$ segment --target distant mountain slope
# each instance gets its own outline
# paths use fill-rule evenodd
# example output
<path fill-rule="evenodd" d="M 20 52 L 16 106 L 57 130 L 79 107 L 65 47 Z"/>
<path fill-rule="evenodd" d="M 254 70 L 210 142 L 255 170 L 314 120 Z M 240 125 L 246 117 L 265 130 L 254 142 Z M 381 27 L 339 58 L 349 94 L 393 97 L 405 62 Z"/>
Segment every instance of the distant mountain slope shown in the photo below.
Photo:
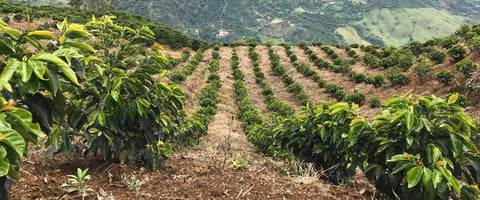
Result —
<path fill-rule="evenodd" d="M 156 42 L 163 44 L 168 44 L 170 48 L 177 49 L 183 47 L 189 47 L 196 50 L 201 46 L 206 44 L 205 41 L 189 36 L 168 26 L 142 16 L 125 12 L 119 12 L 91 11 L 72 8 L 62 8 L 51 6 L 43 6 L 34 8 L 23 5 L 0 1 L 0 16 L 4 16 L 10 14 L 19 14 L 25 17 L 27 13 L 31 16 L 32 20 L 37 20 L 36 18 L 50 19 L 58 21 L 62 21 L 66 16 L 71 22 L 84 23 L 90 20 L 93 15 L 99 16 L 106 15 L 115 15 L 118 19 L 116 20 L 119 25 L 132 27 L 133 28 L 139 28 L 143 26 L 148 26 L 155 32 Z M 31 5 L 42 5 L 47 3 L 51 0 L 43 0 L 36 3 L 40 3 Z M 54 1 L 60 5 L 68 1 L 62 0 Z M 50 23 L 47 19 L 44 23 Z"/>
<path fill-rule="evenodd" d="M 296 42 L 302 40 L 312 41 L 317 40 L 327 43 L 348 42 L 396 46 L 404 45 L 413 40 L 424 41 L 428 39 L 452 33 L 463 23 L 476 23 L 480 22 L 479 14 L 480 0 L 404 0 L 400 1 L 392 0 L 268 0 L 198 0 L 194 1 L 186 0 L 122 0 L 118 9 L 143 15 L 174 27 L 190 35 L 210 41 L 228 42 L 246 38 L 255 38 L 261 41 L 279 41 Z M 25 3 L 38 4 L 54 2 L 58 5 L 65 5 L 68 0 L 43 0 L 39 1 L 27 0 L 13 0 Z"/>

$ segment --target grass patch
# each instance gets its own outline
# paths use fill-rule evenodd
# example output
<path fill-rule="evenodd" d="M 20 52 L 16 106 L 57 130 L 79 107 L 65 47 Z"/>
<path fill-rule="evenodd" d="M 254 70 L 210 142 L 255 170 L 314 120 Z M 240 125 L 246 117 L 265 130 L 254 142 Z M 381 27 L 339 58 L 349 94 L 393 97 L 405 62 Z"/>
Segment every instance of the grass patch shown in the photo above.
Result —
<path fill-rule="evenodd" d="M 294 11 L 298 13 L 305 13 L 306 12 L 304 8 L 300 7 L 297 7 Z"/>
<path fill-rule="evenodd" d="M 375 38 L 384 42 L 388 46 L 400 46 L 415 40 L 421 41 L 425 41 L 431 38 L 444 36 L 452 33 L 461 26 L 460 25 L 466 22 L 465 17 L 453 15 L 447 12 L 432 8 L 402 8 L 398 9 L 376 9 L 364 14 L 362 21 L 353 22 L 354 26 L 361 35 L 365 36 L 364 38 L 368 40 L 368 38 Z"/>
<path fill-rule="evenodd" d="M 359 36 L 357 32 L 353 27 L 347 26 L 348 27 L 343 27 L 337 28 L 335 32 L 340 35 L 342 36 L 346 43 L 351 44 L 369 45 L 370 43 L 364 40 Z"/>
<path fill-rule="evenodd" d="M 282 22 L 282 19 L 278 18 L 276 18 L 270 22 L 273 24 L 277 24 Z"/>

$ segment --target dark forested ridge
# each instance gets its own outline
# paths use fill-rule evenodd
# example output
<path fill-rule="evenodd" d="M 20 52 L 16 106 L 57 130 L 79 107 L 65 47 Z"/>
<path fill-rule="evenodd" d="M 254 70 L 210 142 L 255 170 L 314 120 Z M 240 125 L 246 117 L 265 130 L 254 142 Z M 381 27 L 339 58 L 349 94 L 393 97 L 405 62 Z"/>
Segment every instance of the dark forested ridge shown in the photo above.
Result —
<path fill-rule="evenodd" d="M 101 11 L 81 9 L 66 7 L 42 6 L 34 8 L 27 6 L 0 1 L 0 11 L 3 16 L 10 14 L 15 14 L 22 18 L 26 18 L 28 12 L 33 21 L 37 18 L 53 19 L 52 23 L 57 23 L 53 21 L 61 21 L 66 17 L 73 22 L 80 23 L 86 23 L 94 15 L 101 16 L 106 14 L 116 16 L 118 24 L 124 26 L 128 26 L 134 28 L 139 28 L 143 26 L 148 26 L 155 32 L 156 42 L 164 44 L 168 44 L 175 49 L 182 47 L 189 47 L 197 50 L 204 43 L 202 40 L 194 38 L 183 33 L 168 26 L 142 16 L 126 12 L 114 11 Z M 60 3 L 56 5 L 65 5 Z"/>
<path fill-rule="evenodd" d="M 115 3 L 116 9 L 139 14 L 164 23 L 195 37 L 201 38 L 207 41 L 229 42 L 247 38 L 254 38 L 259 41 L 292 42 L 297 42 L 301 40 L 314 41 L 321 41 L 327 43 L 366 43 L 391 46 L 402 46 L 414 40 L 425 41 L 432 38 L 451 34 L 464 23 L 478 23 L 480 0 L 458 0 L 454 1 L 436 0 L 411 0 L 397 1 L 389 0 L 383 1 L 361 0 L 259 0 L 234 1 L 230 0 L 200 0 L 196 1 L 178 0 L 147 0 L 143 1 L 129 0 L 109 1 Z M 13 0 L 18 2 L 39 5 L 53 2 L 57 5 L 68 5 L 69 0 L 44 0 L 40 1 L 24 0 Z"/>

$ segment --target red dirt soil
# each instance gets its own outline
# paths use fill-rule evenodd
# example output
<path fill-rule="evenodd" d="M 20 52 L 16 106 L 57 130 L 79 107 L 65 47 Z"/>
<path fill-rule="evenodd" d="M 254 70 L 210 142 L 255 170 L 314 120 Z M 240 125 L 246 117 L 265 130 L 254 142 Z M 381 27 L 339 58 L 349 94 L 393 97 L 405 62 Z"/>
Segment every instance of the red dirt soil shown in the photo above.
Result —
<path fill-rule="evenodd" d="M 218 106 L 218 111 L 214 118 L 209 126 L 209 133 L 199 145 L 190 149 L 176 150 L 171 161 L 164 162 L 158 172 L 147 172 L 144 168 L 133 165 L 113 164 L 91 157 L 83 159 L 77 158 L 69 158 L 62 156 L 42 160 L 41 155 L 42 149 L 33 149 L 34 153 L 23 162 L 21 175 L 22 179 L 18 182 L 14 183 L 11 194 L 11 199 L 35 199 L 39 198 L 48 199 L 82 199 L 74 193 L 68 193 L 61 185 L 67 182 L 66 174 L 75 174 L 77 168 L 88 169 L 92 179 L 85 184 L 95 190 L 85 199 L 238 199 L 371 199 L 374 191 L 362 177 L 356 177 L 349 186 L 342 187 L 324 183 L 312 174 L 304 174 L 300 176 L 290 174 L 292 165 L 287 162 L 274 161 L 269 158 L 255 152 L 255 148 L 247 140 L 240 126 L 240 122 L 235 119 L 237 110 L 233 98 L 233 79 L 231 75 L 231 48 L 222 48 L 220 52 L 221 56 L 221 67 L 219 73 L 222 83 L 219 94 L 222 101 Z M 137 177 L 143 184 L 138 192 L 132 191 L 127 187 L 133 176 Z"/>
<path fill-rule="evenodd" d="M 209 127 L 209 133 L 200 144 L 190 149 L 176 149 L 170 161 L 165 161 L 157 172 L 149 172 L 137 165 L 119 164 L 103 161 L 95 157 L 79 158 L 60 155 L 53 158 L 42 158 L 44 150 L 37 147 L 30 147 L 30 156 L 24 159 L 21 172 L 21 180 L 14 183 L 10 194 L 12 199 L 82 199 L 75 193 L 67 193 L 67 187 L 60 186 L 68 181 L 66 175 L 75 174 L 77 168 L 85 169 L 89 168 L 88 174 L 92 176 L 86 184 L 95 191 L 85 199 L 239 199 L 375 199 L 375 191 L 360 173 L 349 184 L 341 187 L 325 183 L 317 178 L 313 172 L 295 176 L 291 162 L 275 161 L 256 152 L 252 144 L 248 142 L 240 126 L 240 122 L 236 119 L 237 109 L 233 99 L 233 81 L 231 66 L 232 48 L 223 47 L 220 51 L 221 56 L 219 73 L 222 83 L 219 94 L 222 101 L 218 106 L 218 111 Z M 299 47 L 292 47 L 299 60 L 307 62 L 324 79 L 340 85 L 346 89 L 348 93 L 355 91 L 362 91 L 368 97 L 375 96 L 382 100 L 413 90 L 415 96 L 426 94 L 444 95 L 460 86 L 464 79 L 453 67 L 451 61 L 434 67 L 435 71 L 447 67 L 455 74 L 458 83 L 447 87 L 432 79 L 420 84 L 411 73 L 406 73 L 411 81 L 407 86 L 395 87 L 388 85 L 378 88 L 364 84 L 356 84 L 347 76 L 316 68 Z M 272 76 L 267 47 L 260 46 L 255 49 L 260 55 L 260 66 L 265 74 L 265 82 L 273 87 L 276 98 L 289 104 L 298 110 L 300 106 L 293 95 L 287 91 L 280 78 Z M 188 95 L 187 110 L 194 111 L 196 103 L 196 93 L 205 83 L 206 74 L 201 73 L 211 59 L 211 52 L 205 52 L 205 58 L 196 70 L 182 86 Z M 240 68 L 245 74 L 249 95 L 257 109 L 264 109 L 259 87 L 255 84 L 251 61 L 247 59 L 248 47 L 238 47 Z M 322 93 L 320 88 L 312 86 L 307 79 L 295 70 L 289 69 L 288 73 L 304 86 L 305 90 L 318 91 L 317 97 L 310 91 L 311 98 L 327 100 L 331 97 Z M 128 186 L 134 176 L 144 183 L 138 191 L 131 191 Z M 358 114 L 370 117 L 379 113 L 379 109 L 371 109 L 364 105 Z M 478 119 L 480 115 L 478 103 L 466 109 L 471 116 Z M 282 64 L 290 65 L 282 48 L 273 47 L 281 56 Z M 319 48 L 311 48 L 323 59 L 331 61 Z M 370 74 L 370 69 L 361 63 L 359 67 Z M 474 60 L 478 65 L 478 58 Z"/>

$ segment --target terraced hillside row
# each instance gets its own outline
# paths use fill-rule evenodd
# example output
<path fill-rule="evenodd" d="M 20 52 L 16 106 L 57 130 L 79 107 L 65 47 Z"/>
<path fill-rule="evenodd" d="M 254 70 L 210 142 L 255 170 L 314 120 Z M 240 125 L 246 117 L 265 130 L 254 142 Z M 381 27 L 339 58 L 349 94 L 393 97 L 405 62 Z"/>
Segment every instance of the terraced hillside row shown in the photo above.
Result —
<path fill-rule="evenodd" d="M 115 25 L 111 16 L 93 18 L 84 25 L 72 24 L 66 19 L 51 31 L 28 30 L 24 33 L 8 26 L 17 24 L 0 22 L 2 55 L 6 58 L 0 74 L 1 98 L 0 122 L 2 126 L 0 152 L 5 158 L 0 164 L 0 185 L 7 185 L 7 177 L 17 180 L 12 191 L 13 198 L 65 198 L 73 195 L 92 196 L 92 189 L 64 177 L 77 170 L 77 180 L 90 169 L 95 181 L 96 195 L 106 199 L 110 194 L 120 199 L 135 198 L 254 198 L 365 198 L 438 199 L 475 199 L 479 193 L 477 186 L 480 182 L 479 111 L 480 82 L 479 78 L 480 26 L 464 27 L 454 35 L 400 48 L 380 48 L 376 46 L 328 46 L 319 42 L 276 45 L 239 42 L 221 47 L 217 45 L 194 52 L 186 48 L 174 57 L 161 56 L 153 31 L 146 26 L 136 30 Z M 35 153 L 23 160 L 27 148 L 26 141 L 39 144 L 46 132 L 45 148 L 28 148 Z M 130 193 L 118 192 L 129 186 Z M 69 192 L 75 185 L 77 192 Z M 1 186 L 0 197 L 5 194 Z M 334 187 L 343 184 L 344 188 Z"/>

